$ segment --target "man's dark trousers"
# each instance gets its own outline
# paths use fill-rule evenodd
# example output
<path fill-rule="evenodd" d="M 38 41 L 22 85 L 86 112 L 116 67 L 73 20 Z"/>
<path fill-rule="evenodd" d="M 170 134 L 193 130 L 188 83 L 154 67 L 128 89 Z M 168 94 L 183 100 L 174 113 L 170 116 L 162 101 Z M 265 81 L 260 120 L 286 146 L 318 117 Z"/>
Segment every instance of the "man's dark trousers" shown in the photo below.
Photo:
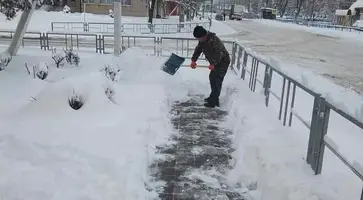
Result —
<path fill-rule="evenodd" d="M 220 64 L 215 66 L 215 69 L 210 71 L 209 78 L 211 88 L 211 92 L 209 102 L 213 104 L 217 104 L 217 101 L 219 104 L 219 97 L 221 92 L 222 86 L 223 81 L 226 74 L 227 73 L 230 62 L 230 60 L 229 59 L 225 59 L 227 60 L 220 63 Z"/>

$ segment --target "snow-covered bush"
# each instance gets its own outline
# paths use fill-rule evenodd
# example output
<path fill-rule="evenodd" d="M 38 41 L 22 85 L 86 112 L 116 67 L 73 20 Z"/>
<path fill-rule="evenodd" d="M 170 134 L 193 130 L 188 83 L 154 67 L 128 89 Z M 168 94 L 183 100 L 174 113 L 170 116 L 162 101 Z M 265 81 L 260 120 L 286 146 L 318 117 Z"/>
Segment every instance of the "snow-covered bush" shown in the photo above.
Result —
<path fill-rule="evenodd" d="M 105 90 L 105 92 L 106 96 L 110 99 L 112 99 L 113 95 L 114 97 L 115 92 L 113 88 L 109 87 L 108 86 Z"/>
<path fill-rule="evenodd" d="M 81 57 L 77 56 L 79 55 L 73 52 L 73 48 L 68 49 L 64 50 L 65 54 L 65 58 L 67 62 L 68 63 L 72 65 L 75 64 L 73 65 L 79 66 L 80 58 Z"/>
<path fill-rule="evenodd" d="M 39 79 L 44 80 L 48 77 L 48 70 L 49 68 L 46 62 L 42 62 L 38 64 L 35 69 L 36 69 L 36 75 Z"/>
<path fill-rule="evenodd" d="M 74 109 L 75 110 L 79 110 L 84 104 L 84 102 L 82 96 L 76 93 L 74 89 L 73 92 L 74 93 L 70 96 L 68 100 L 70 107 Z"/>
<path fill-rule="evenodd" d="M 4 70 L 7 66 L 11 60 L 11 56 L 1 55 L 0 56 L 0 71 Z"/>
<path fill-rule="evenodd" d="M 37 77 L 42 80 L 45 80 L 48 76 L 48 70 L 49 68 L 46 62 L 41 62 L 37 65 L 33 65 L 32 67 L 33 75 L 34 80 Z M 31 72 L 28 67 L 27 63 L 25 63 L 25 67 L 29 75 L 31 74 Z"/>
<path fill-rule="evenodd" d="M 109 12 L 109 16 L 112 18 L 114 18 L 114 13 L 112 9 L 110 9 Z"/>
<path fill-rule="evenodd" d="M 66 13 L 70 13 L 71 11 L 70 7 L 67 5 L 65 5 L 63 9 L 63 12 Z"/>
<path fill-rule="evenodd" d="M 111 81 L 116 82 L 119 80 L 119 76 L 121 72 L 121 70 L 116 67 L 114 67 L 108 64 L 107 63 L 101 71 L 105 73 L 106 78 L 110 79 Z"/>
<path fill-rule="evenodd" d="M 56 51 L 55 47 L 53 50 L 52 48 L 52 59 L 53 59 L 55 63 L 57 68 L 59 68 L 59 67 L 64 65 L 65 58 L 66 57 L 61 54 L 56 52 Z"/>

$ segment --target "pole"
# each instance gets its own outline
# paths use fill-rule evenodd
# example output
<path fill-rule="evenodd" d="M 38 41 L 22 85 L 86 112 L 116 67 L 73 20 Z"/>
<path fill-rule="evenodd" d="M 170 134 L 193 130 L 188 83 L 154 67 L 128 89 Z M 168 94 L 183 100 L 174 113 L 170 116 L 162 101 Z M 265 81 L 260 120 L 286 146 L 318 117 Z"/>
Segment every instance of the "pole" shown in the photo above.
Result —
<path fill-rule="evenodd" d="M 119 56 L 121 52 L 121 15 L 122 17 L 121 9 L 121 2 L 114 2 L 114 54 L 115 56 Z"/>
<path fill-rule="evenodd" d="M 212 17 L 213 9 L 213 0 L 211 0 L 210 14 L 210 26 L 212 25 L 212 21 L 213 15 Z"/>
<path fill-rule="evenodd" d="M 84 23 L 86 23 L 86 3 L 84 3 L 83 10 L 83 16 L 84 14 L 83 19 Z"/>

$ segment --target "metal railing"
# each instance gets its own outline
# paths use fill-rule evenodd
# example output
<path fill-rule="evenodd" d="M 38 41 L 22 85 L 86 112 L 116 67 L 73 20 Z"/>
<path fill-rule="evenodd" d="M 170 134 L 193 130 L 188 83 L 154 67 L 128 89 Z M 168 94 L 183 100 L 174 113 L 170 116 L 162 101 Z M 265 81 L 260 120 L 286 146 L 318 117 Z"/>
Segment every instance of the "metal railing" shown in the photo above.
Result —
<path fill-rule="evenodd" d="M 113 41 L 113 33 L 107 33 L 101 34 L 85 32 L 79 33 L 48 32 L 47 32 L 26 32 L 22 41 L 22 47 L 28 46 L 39 47 L 44 50 L 49 50 L 54 47 L 59 48 L 73 48 L 77 50 L 92 51 L 104 54 L 113 53 L 114 44 Z M 127 48 L 132 47 L 141 47 L 145 49 L 149 49 L 153 55 L 162 56 L 169 56 L 167 50 L 178 53 L 179 55 L 190 58 L 190 54 L 194 51 L 195 46 L 198 42 L 193 38 L 186 38 L 162 37 L 147 35 L 138 36 L 132 35 L 122 35 L 121 40 L 121 45 Z M 14 31 L 4 31 L 0 31 L 0 43 L 7 45 L 9 45 L 14 34 Z M 225 41 L 226 46 L 232 53 L 232 41 Z"/>
<path fill-rule="evenodd" d="M 326 147 L 350 169 L 359 179 L 363 181 L 363 172 L 359 170 L 360 166 L 350 162 L 344 156 L 340 154 L 335 143 L 327 136 L 330 112 L 334 111 L 346 120 L 352 123 L 361 129 L 363 129 L 363 123 L 348 113 L 339 108 L 340 107 L 326 99 L 320 94 L 315 92 L 284 73 L 278 69 L 249 52 L 241 45 L 237 43 L 234 43 L 233 48 L 234 55 L 231 66 L 235 71 L 241 73 L 241 79 L 246 80 L 246 74 L 249 74 L 248 80 L 249 84 L 249 89 L 254 93 L 256 89 L 256 83 L 260 84 L 263 88 L 266 108 L 269 106 L 270 96 L 275 97 L 280 103 L 278 116 L 279 120 L 282 120 L 283 126 L 291 126 L 293 118 L 294 117 L 302 123 L 310 131 L 307 152 L 306 161 L 317 175 L 321 173 L 323 164 L 324 151 Z M 304 119 L 294 108 L 296 107 L 295 103 L 296 93 L 297 88 L 314 98 L 312 109 L 312 113 L 310 121 Z M 282 78 L 282 85 L 280 95 L 271 90 L 272 85 L 272 77 Z M 261 78 L 260 80 L 257 73 L 261 72 Z M 363 188 L 360 199 L 363 200 Z M 258 70 L 263 70 L 262 72 Z"/>
<path fill-rule="evenodd" d="M 281 22 L 288 23 L 293 23 L 299 25 L 310 27 L 314 27 L 331 29 L 343 31 L 347 31 L 352 32 L 352 31 L 359 32 L 359 33 L 363 31 L 363 28 L 358 27 L 348 26 L 337 25 L 330 23 L 326 23 L 312 22 L 301 20 L 292 20 L 278 19 L 276 20 Z"/>
<path fill-rule="evenodd" d="M 224 41 L 227 49 L 231 54 L 231 67 L 237 74 L 240 73 L 241 79 L 245 80 L 248 73 L 249 87 L 251 91 L 255 92 L 257 83 L 263 87 L 265 101 L 265 105 L 269 107 L 270 96 L 275 97 L 280 103 L 278 117 L 282 122 L 284 126 L 292 126 L 293 117 L 300 121 L 310 132 L 306 160 L 316 174 L 320 174 L 322 170 L 324 151 L 325 147 L 332 151 L 347 167 L 363 181 L 363 175 L 354 164 L 350 163 L 343 155 L 341 155 L 332 140 L 327 136 L 330 112 L 334 111 L 348 121 L 363 129 L 363 123 L 328 100 L 324 98 L 321 94 L 315 92 L 289 76 L 274 66 L 246 50 L 242 45 L 237 42 L 231 41 Z M 72 47 L 81 50 L 92 50 L 98 53 L 109 53 L 113 52 L 113 34 L 77 33 L 63 33 L 51 32 L 47 33 L 35 32 L 26 32 L 22 42 L 22 46 L 37 46 L 44 50 L 48 50 L 53 47 L 60 47 L 67 48 Z M 196 39 L 186 38 L 122 35 L 122 45 L 127 48 L 130 47 L 141 47 L 146 50 L 150 50 L 150 53 L 156 56 L 169 56 L 171 52 L 175 53 L 186 58 L 190 58 L 197 43 Z M 295 97 L 298 88 L 315 99 L 311 109 L 312 111 L 311 120 L 305 120 L 296 110 Z M 13 35 L 13 31 L 0 31 L 0 41 L 9 45 Z M 271 90 L 273 77 L 282 79 L 281 93 L 279 94 Z M 363 189 L 360 200 L 363 200 Z"/>
<path fill-rule="evenodd" d="M 208 29 L 211 25 L 211 21 L 202 21 L 198 22 L 193 22 L 171 23 L 156 23 L 152 24 L 148 23 L 122 23 L 121 28 L 122 33 L 127 33 L 154 34 L 163 34 L 182 33 L 186 33 L 191 32 L 195 26 L 200 25 Z M 104 33 L 113 33 L 114 29 L 114 23 L 90 22 L 51 22 L 51 30 L 61 32 L 59 31 L 66 32 L 83 32 Z"/>

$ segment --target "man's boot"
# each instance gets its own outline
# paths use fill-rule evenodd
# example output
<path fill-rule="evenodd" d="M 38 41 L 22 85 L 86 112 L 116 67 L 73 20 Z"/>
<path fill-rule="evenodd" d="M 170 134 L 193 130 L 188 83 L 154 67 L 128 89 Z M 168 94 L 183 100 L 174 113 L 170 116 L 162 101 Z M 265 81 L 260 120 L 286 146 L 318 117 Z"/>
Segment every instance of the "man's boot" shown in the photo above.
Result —
<path fill-rule="evenodd" d="M 219 107 L 220 105 L 219 104 L 219 100 L 214 101 L 213 102 L 210 98 L 209 101 L 208 101 L 203 105 L 206 107 L 210 108 Z"/>

